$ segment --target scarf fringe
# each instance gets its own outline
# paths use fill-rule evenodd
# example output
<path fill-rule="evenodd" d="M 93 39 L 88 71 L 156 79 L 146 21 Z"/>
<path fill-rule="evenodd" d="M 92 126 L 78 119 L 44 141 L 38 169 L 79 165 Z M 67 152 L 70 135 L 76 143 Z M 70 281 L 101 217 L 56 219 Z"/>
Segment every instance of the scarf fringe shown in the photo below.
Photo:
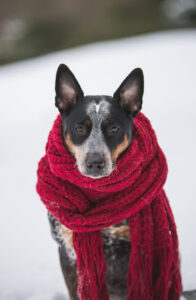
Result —
<path fill-rule="evenodd" d="M 77 292 L 80 298 L 80 299 L 91 300 L 109 300 L 109 296 L 107 291 L 106 282 L 106 265 L 104 257 L 102 236 L 99 230 L 94 232 L 84 233 L 78 233 L 74 232 L 73 237 L 73 243 L 77 256 L 78 278 L 78 285 Z"/>
<path fill-rule="evenodd" d="M 152 252 L 145 255 L 143 249 L 137 248 L 131 249 L 131 260 L 129 270 L 128 280 L 127 285 L 127 300 L 180 300 L 181 282 L 180 273 L 178 269 L 173 260 L 173 254 L 171 249 L 172 248 L 168 247 L 164 249 L 155 250 L 155 261 Z M 172 272 L 171 271 L 172 268 L 175 268 L 175 274 L 171 277 Z"/>

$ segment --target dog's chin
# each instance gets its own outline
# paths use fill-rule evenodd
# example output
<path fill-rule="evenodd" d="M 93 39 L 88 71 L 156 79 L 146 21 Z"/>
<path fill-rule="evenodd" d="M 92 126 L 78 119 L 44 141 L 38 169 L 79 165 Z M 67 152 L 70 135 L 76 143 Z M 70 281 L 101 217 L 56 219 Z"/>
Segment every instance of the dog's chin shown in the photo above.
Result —
<path fill-rule="evenodd" d="M 115 168 L 113 168 L 109 170 L 107 170 L 102 173 L 95 174 L 87 172 L 89 171 L 78 168 L 80 173 L 84 176 L 90 178 L 94 179 L 98 179 L 102 178 L 107 177 L 111 174 L 114 169 Z"/>
<path fill-rule="evenodd" d="M 109 176 L 111 173 L 100 175 L 96 175 L 85 173 L 83 174 L 81 175 L 83 175 L 90 178 L 94 179 L 98 179 Z"/>

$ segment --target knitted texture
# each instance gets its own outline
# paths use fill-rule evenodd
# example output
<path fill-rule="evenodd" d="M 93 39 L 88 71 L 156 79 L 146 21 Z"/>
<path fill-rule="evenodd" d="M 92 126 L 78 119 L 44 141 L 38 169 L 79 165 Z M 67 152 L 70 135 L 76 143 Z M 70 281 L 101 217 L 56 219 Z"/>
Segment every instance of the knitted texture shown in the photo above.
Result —
<path fill-rule="evenodd" d="M 134 118 L 133 137 L 130 147 L 118 158 L 115 170 L 108 177 L 93 179 L 84 176 L 78 171 L 74 157 L 69 153 L 64 145 L 62 133 L 62 118 L 59 114 L 50 132 L 46 146 L 46 154 L 40 161 L 38 167 L 38 173 L 37 191 L 49 212 L 63 224 L 73 232 L 73 244 L 77 257 L 78 281 L 78 295 L 81 300 L 109 300 L 106 284 L 106 263 L 104 257 L 102 236 L 100 229 L 116 224 L 128 217 L 131 240 L 131 247 L 129 269 L 127 279 L 127 300 L 179 300 L 181 288 L 181 278 L 179 270 L 178 251 L 178 242 L 175 222 L 165 193 L 163 189 L 167 174 L 167 165 L 165 157 L 157 142 L 155 134 L 148 119 L 141 112 Z"/>

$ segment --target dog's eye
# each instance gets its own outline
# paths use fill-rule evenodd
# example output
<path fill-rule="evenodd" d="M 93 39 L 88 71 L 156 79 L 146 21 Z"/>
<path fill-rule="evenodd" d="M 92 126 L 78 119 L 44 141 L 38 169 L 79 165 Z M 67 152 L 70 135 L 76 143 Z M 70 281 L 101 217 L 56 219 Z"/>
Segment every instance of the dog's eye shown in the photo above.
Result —
<path fill-rule="evenodd" d="M 87 131 L 87 129 L 85 125 L 81 124 L 77 124 L 74 126 L 74 130 L 76 134 L 82 135 L 86 135 Z"/>
<path fill-rule="evenodd" d="M 117 125 L 110 125 L 107 129 L 108 136 L 109 135 L 114 135 L 118 133 L 120 129 L 121 128 Z"/>

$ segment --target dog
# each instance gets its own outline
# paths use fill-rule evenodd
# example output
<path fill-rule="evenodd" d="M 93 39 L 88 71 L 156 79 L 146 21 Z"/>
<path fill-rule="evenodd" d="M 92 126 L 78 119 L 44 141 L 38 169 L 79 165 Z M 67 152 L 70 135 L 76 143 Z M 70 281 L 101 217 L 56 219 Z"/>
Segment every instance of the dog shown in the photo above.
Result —
<path fill-rule="evenodd" d="M 57 70 L 55 87 L 56 91 L 55 104 L 62 116 L 62 130 L 64 145 L 70 153 L 75 159 L 79 172 L 83 175 L 94 179 L 109 176 L 116 167 L 116 161 L 123 152 L 127 150 L 131 143 L 133 135 L 133 119 L 142 108 L 142 101 L 144 85 L 143 71 L 139 68 L 133 70 L 125 79 L 116 91 L 113 96 L 85 96 L 76 78 L 66 65 L 61 64 Z M 129 228 L 127 218 L 121 222 L 101 230 L 103 239 L 104 254 L 107 266 L 106 281 L 110 299 L 115 300 L 121 300 L 126 299 L 126 280 L 128 271 L 131 243 Z M 77 291 L 77 271 L 76 256 L 72 242 L 72 231 L 67 228 L 49 213 L 48 214 L 49 221 L 53 238 L 57 241 L 59 248 L 60 263 L 65 282 L 69 293 L 70 300 L 78 300 Z"/>

